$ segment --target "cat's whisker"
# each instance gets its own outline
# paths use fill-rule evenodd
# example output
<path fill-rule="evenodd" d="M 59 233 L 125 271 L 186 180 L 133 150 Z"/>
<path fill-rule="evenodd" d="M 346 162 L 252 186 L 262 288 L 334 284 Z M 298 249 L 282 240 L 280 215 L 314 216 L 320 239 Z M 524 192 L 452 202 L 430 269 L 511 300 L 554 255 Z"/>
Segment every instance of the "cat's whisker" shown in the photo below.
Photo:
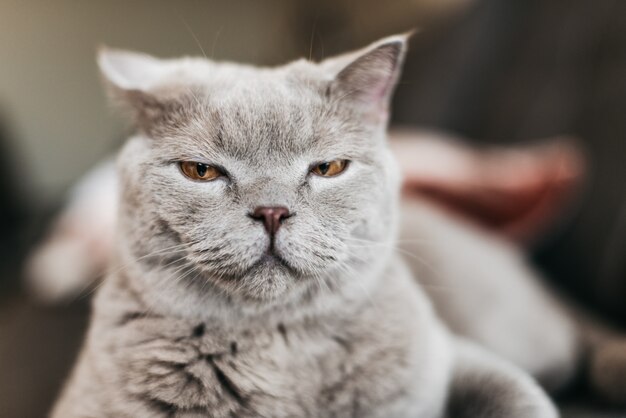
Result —
<path fill-rule="evenodd" d="M 321 287 L 323 286 L 328 293 L 332 293 L 332 290 L 327 282 L 320 272 L 316 274 L 317 280 L 320 284 L 320 288 Z M 323 289 L 322 289 L 320 290 L 325 290 Z"/>
<path fill-rule="evenodd" d="M 215 59 L 215 52 L 217 45 L 219 39 L 222 32 L 224 28 L 224 25 L 221 25 L 217 31 L 214 39 L 212 44 L 211 55 L 210 54 L 211 59 Z"/>
<path fill-rule="evenodd" d="M 421 288 L 429 290 L 429 292 L 433 292 L 458 293 L 465 293 L 469 290 L 471 290 L 466 287 L 460 286 L 454 286 L 437 284 L 418 282 Z"/>
<path fill-rule="evenodd" d="M 187 277 L 193 273 L 198 271 L 198 266 L 196 265 L 190 268 L 190 270 L 180 275 L 177 274 L 182 271 L 190 265 L 186 264 L 177 268 L 166 277 L 160 280 L 173 280 L 171 285 L 175 285 L 179 283 Z M 157 289 L 156 298 L 158 300 L 165 300 L 163 291 L 158 291 Z M 154 306 L 148 306 L 144 313 L 149 315 L 154 311 Z"/>
<path fill-rule="evenodd" d="M 372 307 L 380 312 L 380 308 L 377 304 L 372 296 L 370 291 L 358 280 L 354 280 L 354 283 L 359 286 L 370 303 Z M 340 265 L 343 269 L 347 275 L 354 275 L 356 269 L 348 264 L 344 261 L 340 261 Z"/>
<path fill-rule="evenodd" d="M 145 259 L 150 257 L 159 256 L 164 256 L 176 253 L 185 250 L 198 243 L 200 241 L 196 242 L 182 243 L 162 249 L 156 250 L 150 253 L 144 255 L 137 258 L 134 258 L 125 263 L 121 266 L 113 270 L 108 272 L 108 274 L 114 274 L 119 272 L 126 268 L 131 264 Z"/>
<path fill-rule="evenodd" d="M 308 60 L 311 61 L 312 59 L 313 54 L 313 50 L 315 34 L 316 26 L 317 26 L 318 16 L 316 16 L 313 23 L 312 28 L 310 40 L 309 51 L 309 55 Z"/>
<path fill-rule="evenodd" d="M 426 239 L 396 239 L 383 241 L 379 241 L 371 240 L 349 236 L 341 237 L 340 236 L 340 240 L 347 242 L 353 242 L 366 244 L 377 245 L 403 244 L 409 244 L 432 245 L 431 241 Z"/>
<path fill-rule="evenodd" d="M 167 248 L 158 250 L 137 258 L 131 260 L 112 270 L 110 270 L 102 274 L 98 284 L 94 285 L 92 284 L 98 280 L 92 279 L 85 282 L 81 289 L 73 299 L 76 300 L 89 296 L 99 289 L 104 283 L 107 278 L 123 271 L 128 268 L 133 264 L 147 258 L 157 256 L 168 256 L 186 250 L 189 245 L 193 245 L 193 243 L 182 243 Z"/>
<path fill-rule="evenodd" d="M 353 241 L 364 243 L 363 245 L 351 245 L 352 247 L 359 248 L 389 248 L 407 257 L 411 257 L 419 262 L 434 273 L 439 274 L 440 272 L 436 270 L 434 266 L 423 259 L 416 254 L 402 248 L 395 244 L 396 241 L 380 242 L 370 241 L 362 239 L 354 238 L 347 238 L 347 240 L 355 240 Z M 412 239 L 407 241 L 413 241 Z"/>
<path fill-rule="evenodd" d="M 191 36 L 202 53 L 204 57 L 204 58 L 208 59 L 208 58 L 201 43 L 193 30 L 186 20 L 183 16 L 179 14 L 179 18 L 185 27 L 188 32 Z"/>
<path fill-rule="evenodd" d="M 423 288 L 437 291 L 460 292 L 475 292 L 475 290 L 469 287 L 456 284 L 454 286 L 434 283 L 425 283 L 422 279 L 417 282 Z M 411 253 L 403 249 L 390 246 L 392 250 L 397 252 L 404 257 L 409 257 L 416 260 L 424 267 L 432 273 L 434 278 L 442 277 L 443 273 L 435 268 L 431 263 L 429 263 L 424 259 L 416 254 Z M 366 263 L 367 258 L 356 253 L 350 253 L 350 255 Z M 357 247 L 360 248 L 367 248 L 367 246 Z"/>

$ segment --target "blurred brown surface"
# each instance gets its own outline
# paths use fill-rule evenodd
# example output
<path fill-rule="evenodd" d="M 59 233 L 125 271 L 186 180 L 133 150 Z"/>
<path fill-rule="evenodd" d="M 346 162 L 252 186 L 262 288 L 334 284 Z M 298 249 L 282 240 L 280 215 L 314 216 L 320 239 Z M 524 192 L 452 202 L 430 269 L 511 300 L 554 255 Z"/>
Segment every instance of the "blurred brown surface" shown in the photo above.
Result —
<path fill-rule="evenodd" d="M 49 409 L 66 377 L 80 345 L 87 321 L 88 311 L 85 301 L 70 306 L 48 309 L 36 306 L 23 297 L 17 295 L 5 301 L 0 307 L 0 418 L 33 418 L 46 416 Z"/>

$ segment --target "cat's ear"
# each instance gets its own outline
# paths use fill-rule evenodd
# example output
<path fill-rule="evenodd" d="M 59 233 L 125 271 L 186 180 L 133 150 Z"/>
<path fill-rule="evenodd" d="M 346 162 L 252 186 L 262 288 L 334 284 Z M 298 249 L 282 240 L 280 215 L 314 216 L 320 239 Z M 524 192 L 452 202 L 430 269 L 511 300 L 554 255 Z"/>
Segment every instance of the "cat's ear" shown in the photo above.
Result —
<path fill-rule="evenodd" d="M 166 64 L 164 60 L 158 59 L 147 54 L 122 50 L 114 49 L 107 47 L 101 47 L 98 52 L 97 61 L 102 74 L 110 85 L 110 87 L 124 91 L 138 90 L 143 91 L 147 91 L 157 82 L 162 78 L 166 70 Z"/>
<path fill-rule="evenodd" d="M 406 52 L 409 34 L 405 35 L 397 35 L 385 38 L 359 51 L 328 60 L 322 63 L 322 67 L 337 72 L 329 87 L 329 95 L 336 99 L 348 101 L 375 121 L 385 121 L 388 116 L 389 103 L 399 77 L 402 65 Z"/>
<path fill-rule="evenodd" d="M 98 51 L 97 61 L 109 95 L 114 102 L 128 109 L 131 113 L 138 127 L 146 130 L 158 120 L 164 116 L 164 112 L 171 108 L 176 102 L 175 91 L 163 89 L 160 85 L 172 69 L 172 61 L 158 59 L 146 54 L 102 47 Z"/>

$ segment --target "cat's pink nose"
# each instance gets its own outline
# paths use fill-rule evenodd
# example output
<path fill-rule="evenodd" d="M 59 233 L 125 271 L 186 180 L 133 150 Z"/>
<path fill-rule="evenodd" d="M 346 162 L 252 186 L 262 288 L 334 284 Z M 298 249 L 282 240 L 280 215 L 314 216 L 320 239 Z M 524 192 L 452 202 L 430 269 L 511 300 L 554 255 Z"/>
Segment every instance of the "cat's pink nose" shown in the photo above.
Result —
<path fill-rule="evenodd" d="M 250 216 L 256 220 L 263 221 L 266 231 L 271 235 L 275 235 L 283 221 L 285 219 L 291 216 L 288 209 L 285 207 L 277 206 L 279 207 L 270 207 L 262 206 L 256 208 Z"/>

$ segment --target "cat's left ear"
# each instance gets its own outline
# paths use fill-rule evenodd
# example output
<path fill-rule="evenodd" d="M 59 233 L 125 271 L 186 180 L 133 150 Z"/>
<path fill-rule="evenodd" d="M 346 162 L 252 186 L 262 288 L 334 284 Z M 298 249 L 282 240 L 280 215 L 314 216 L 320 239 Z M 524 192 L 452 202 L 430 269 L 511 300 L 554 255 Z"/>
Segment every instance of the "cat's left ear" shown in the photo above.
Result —
<path fill-rule="evenodd" d="M 364 112 L 367 118 L 376 122 L 387 121 L 390 100 L 399 78 L 403 61 L 406 53 L 408 39 L 410 34 L 387 37 L 374 43 L 362 50 L 325 61 L 322 66 L 332 69 L 340 67 L 329 87 L 329 95 L 335 99 L 349 102 L 358 109 Z"/>

